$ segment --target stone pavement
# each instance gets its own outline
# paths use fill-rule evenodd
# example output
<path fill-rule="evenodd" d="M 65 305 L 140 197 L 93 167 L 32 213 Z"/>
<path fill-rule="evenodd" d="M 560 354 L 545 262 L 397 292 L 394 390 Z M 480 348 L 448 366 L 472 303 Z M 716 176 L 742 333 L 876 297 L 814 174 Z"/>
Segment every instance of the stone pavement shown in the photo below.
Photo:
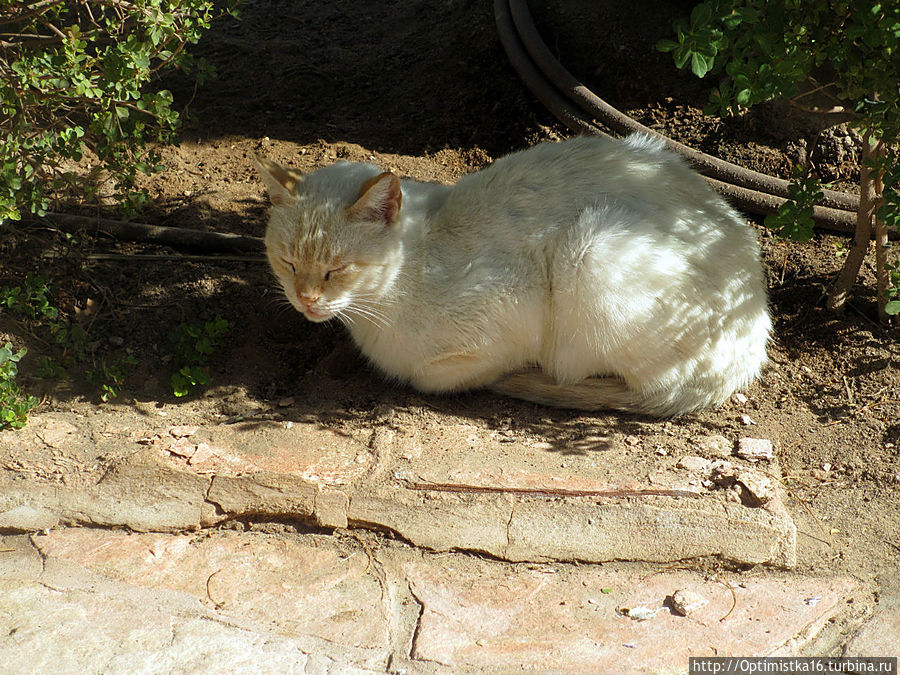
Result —
<path fill-rule="evenodd" d="M 0 459 L 0 628 L 0 672 L 140 672 L 461 673 L 474 672 L 685 673 L 689 655 L 889 654 L 900 646 L 900 594 L 890 578 L 880 585 L 877 605 L 872 585 L 850 578 L 814 577 L 788 572 L 796 561 L 796 529 L 780 498 L 777 461 L 738 457 L 737 451 L 759 443 L 733 444 L 718 436 L 697 440 L 697 455 L 629 453 L 634 439 L 582 439 L 585 444 L 613 449 L 602 458 L 561 454 L 539 441 L 467 424 L 404 425 L 387 409 L 376 424 L 357 429 L 326 428 L 311 420 L 257 420 L 210 426 L 160 425 L 157 420 L 112 425 L 101 415 L 76 419 L 53 413 L 37 416 L 23 432 L 3 434 Z M 727 572 L 720 562 L 753 568 L 748 572 Z"/>

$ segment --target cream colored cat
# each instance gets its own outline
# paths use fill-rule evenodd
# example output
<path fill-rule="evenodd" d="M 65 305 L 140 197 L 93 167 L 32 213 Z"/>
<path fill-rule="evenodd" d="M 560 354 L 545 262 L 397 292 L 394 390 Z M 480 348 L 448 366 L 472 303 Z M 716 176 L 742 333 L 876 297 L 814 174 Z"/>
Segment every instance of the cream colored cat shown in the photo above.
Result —
<path fill-rule="evenodd" d="M 764 279 L 753 230 L 711 189 L 660 142 L 638 135 L 623 141 L 589 136 L 541 145 L 508 156 L 450 186 L 405 181 L 372 165 L 341 162 L 302 177 L 264 159 L 258 165 L 273 205 L 265 240 L 269 261 L 290 302 L 312 322 L 341 319 L 364 354 L 386 374 L 426 392 L 447 392 L 483 387 L 542 404 L 591 410 L 609 408 L 668 417 L 719 404 L 761 374 L 771 329 Z"/>

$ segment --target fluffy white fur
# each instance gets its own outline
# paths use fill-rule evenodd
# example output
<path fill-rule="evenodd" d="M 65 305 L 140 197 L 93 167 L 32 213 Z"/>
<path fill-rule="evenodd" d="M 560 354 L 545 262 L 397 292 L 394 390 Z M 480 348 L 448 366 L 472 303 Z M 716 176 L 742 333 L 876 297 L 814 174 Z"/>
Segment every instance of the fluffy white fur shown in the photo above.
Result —
<path fill-rule="evenodd" d="M 716 405 L 757 378 L 764 364 L 771 325 L 755 234 L 736 213 L 660 141 L 634 135 L 623 142 L 590 136 L 540 145 L 508 156 L 448 187 L 402 180 L 369 164 L 339 163 L 301 177 L 263 159 L 259 168 L 274 203 L 265 239 L 270 263 L 292 304 L 314 322 L 336 317 L 345 323 L 362 352 L 383 372 L 429 393 L 485 387 L 543 404 L 584 409 L 610 408 L 668 417 Z"/>

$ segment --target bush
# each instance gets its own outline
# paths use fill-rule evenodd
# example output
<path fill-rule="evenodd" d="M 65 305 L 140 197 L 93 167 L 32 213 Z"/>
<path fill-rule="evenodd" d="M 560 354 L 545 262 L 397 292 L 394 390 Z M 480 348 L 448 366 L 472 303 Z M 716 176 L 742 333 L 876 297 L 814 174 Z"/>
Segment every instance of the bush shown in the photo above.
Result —
<path fill-rule="evenodd" d="M 48 210 L 51 197 L 70 192 L 95 200 L 99 184 L 110 179 L 114 196 L 126 211 L 132 211 L 146 200 L 146 194 L 135 187 L 137 175 L 161 170 L 157 154 L 147 149 L 148 142 L 169 140 L 178 120 L 171 93 L 150 86 L 161 73 L 173 69 L 193 70 L 201 79 L 212 71 L 206 64 L 191 57 L 184 47 L 197 41 L 214 17 L 224 12 L 234 14 L 237 0 L 226 0 L 219 11 L 210 0 L 0 0 L 0 47 L 0 116 L 4 120 L 0 147 L 0 222 L 19 219 L 26 213 L 41 215 Z M 89 171 L 74 172 L 74 164 L 87 156 Z"/>
<path fill-rule="evenodd" d="M 27 353 L 24 348 L 15 352 L 9 342 L 0 347 L 0 431 L 6 427 L 21 428 L 26 424 L 28 412 L 37 405 L 38 401 L 34 396 L 24 394 L 15 382 L 15 378 L 18 373 L 17 363 Z"/>
<path fill-rule="evenodd" d="M 672 52 L 677 67 L 689 67 L 699 78 L 711 73 L 722 78 L 711 94 L 708 110 L 723 115 L 739 113 L 742 109 L 778 97 L 786 97 L 795 107 L 833 119 L 837 116 L 859 128 L 862 141 L 860 156 L 860 207 L 857 217 L 856 239 L 839 277 L 829 295 L 828 306 L 834 310 L 842 307 L 859 271 L 874 231 L 880 314 L 900 312 L 900 302 L 887 302 L 900 294 L 886 258 L 887 237 L 884 228 L 900 226 L 900 159 L 896 145 L 900 121 L 900 5 L 861 0 L 806 2 L 798 0 L 708 0 L 695 6 L 690 17 L 675 22 L 675 39 L 660 41 L 659 49 Z M 811 236 L 810 209 L 821 184 L 808 176 L 796 176 L 792 186 L 792 196 L 778 214 L 768 218 L 766 223 L 781 233 L 801 240 Z"/>

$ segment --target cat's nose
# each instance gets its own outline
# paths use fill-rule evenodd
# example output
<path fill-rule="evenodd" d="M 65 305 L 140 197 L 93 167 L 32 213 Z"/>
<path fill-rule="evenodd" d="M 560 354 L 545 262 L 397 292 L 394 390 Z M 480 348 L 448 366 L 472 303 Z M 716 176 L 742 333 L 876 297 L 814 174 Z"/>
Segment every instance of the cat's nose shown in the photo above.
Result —
<path fill-rule="evenodd" d="M 322 296 L 319 294 L 298 294 L 298 299 L 301 304 L 308 308 L 312 307 L 320 298 Z"/>

